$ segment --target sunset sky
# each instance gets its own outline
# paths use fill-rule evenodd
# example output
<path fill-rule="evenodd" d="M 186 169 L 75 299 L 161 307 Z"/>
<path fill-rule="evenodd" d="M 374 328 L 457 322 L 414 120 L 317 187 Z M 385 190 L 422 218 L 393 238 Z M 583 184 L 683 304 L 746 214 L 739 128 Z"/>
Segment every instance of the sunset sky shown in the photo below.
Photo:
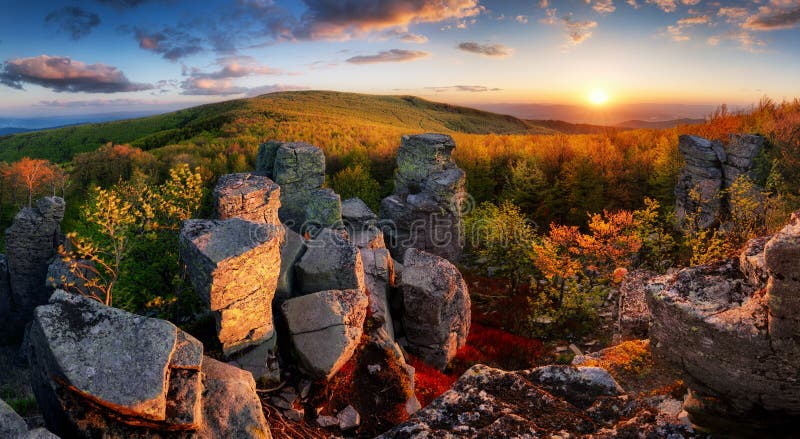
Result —
<path fill-rule="evenodd" d="M 609 103 L 749 104 L 766 95 L 778 100 L 800 96 L 800 0 L 722 1 L 694 0 L 301 0 L 222 0 L 212 1 L 150 0 L 4 1 L 0 23 L 0 116 L 164 109 L 265 93 L 278 90 L 321 89 L 388 94 L 412 94 L 435 100 L 465 104 L 510 103 L 591 104 L 589 97 L 603 91 Z"/>

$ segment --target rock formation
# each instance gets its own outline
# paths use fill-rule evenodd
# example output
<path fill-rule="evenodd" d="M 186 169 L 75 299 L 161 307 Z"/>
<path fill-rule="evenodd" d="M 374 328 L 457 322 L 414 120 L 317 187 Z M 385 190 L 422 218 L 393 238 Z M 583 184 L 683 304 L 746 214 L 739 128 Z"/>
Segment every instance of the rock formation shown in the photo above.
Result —
<path fill-rule="evenodd" d="M 763 137 L 751 135 L 731 135 L 727 150 L 721 142 L 711 141 L 694 135 L 682 135 L 679 139 L 679 149 L 685 161 L 685 166 L 681 172 L 675 188 L 676 202 L 676 217 L 680 224 L 691 214 L 697 215 L 697 225 L 701 230 L 719 224 L 728 207 L 719 192 L 729 187 L 740 175 L 747 175 L 752 178 L 753 161 L 763 148 L 765 141 Z M 695 197 L 690 193 L 695 190 Z"/>
<path fill-rule="evenodd" d="M 462 375 L 453 387 L 406 422 L 381 435 L 381 439 L 420 437 L 513 438 L 552 437 L 588 437 L 601 438 L 624 437 L 694 437 L 690 429 L 674 420 L 658 419 L 656 411 L 628 397 L 612 377 L 603 369 L 593 367 L 549 366 L 526 371 L 508 372 L 476 364 Z"/>
<path fill-rule="evenodd" d="M 295 268 L 307 250 L 306 240 L 297 233 L 290 229 L 286 228 L 286 236 L 284 244 L 281 250 L 281 264 L 277 288 L 276 289 L 276 298 L 280 302 L 293 296 L 298 289 L 295 273 Z"/>
<path fill-rule="evenodd" d="M 195 289 L 215 317 L 217 324 L 217 334 L 225 354 L 229 356 L 249 347 L 266 343 L 270 348 L 276 344 L 271 305 L 277 284 L 280 267 L 280 248 L 284 235 L 284 229 L 271 224 L 259 224 L 236 218 L 224 220 L 186 220 L 180 234 L 181 257 L 187 268 L 187 273 Z"/>
<path fill-rule="evenodd" d="M 462 214 L 467 195 L 465 189 L 466 174 L 451 160 L 451 153 L 456 145 L 450 136 L 439 134 L 421 134 L 412 136 L 404 136 L 398 152 L 394 194 L 382 200 L 380 212 L 381 225 L 387 240 L 387 245 L 395 258 L 401 261 L 407 248 L 418 248 L 453 261 L 459 259 L 462 249 Z"/>
<path fill-rule="evenodd" d="M 310 144 L 299 142 L 284 143 L 272 141 L 260 145 L 257 160 L 257 171 L 272 178 L 281 188 L 281 206 L 279 213 L 281 221 L 288 227 L 301 234 L 308 232 L 314 234 L 320 229 L 336 225 L 341 223 L 341 200 L 338 194 L 327 188 L 322 188 L 325 178 L 325 158 L 321 149 Z"/>
<path fill-rule="evenodd" d="M 213 192 L 215 210 L 218 218 L 223 220 L 236 217 L 253 222 L 279 225 L 278 212 L 280 205 L 280 187 L 267 177 L 248 173 L 224 175 L 220 177 Z"/>
<path fill-rule="evenodd" d="M 646 301 L 646 297 L 645 290 L 648 282 L 658 275 L 656 273 L 648 270 L 636 270 L 627 274 L 620 285 L 619 292 L 618 312 L 616 328 L 617 335 L 621 340 L 638 339 L 646 338 L 648 333 L 651 317 Z"/>
<path fill-rule="evenodd" d="M 282 304 L 282 310 L 287 322 L 294 348 L 307 372 L 316 377 L 329 379 L 349 360 L 360 341 L 368 303 L 367 297 L 361 289 L 323 291 L 287 300 Z"/>
<path fill-rule="evenodd" d="M 298 283 L 298 290 L 300 294 L 305 294 L 328 290 L 341 290 L 356 289 L 364 292 L 364 269 L 360 253 L 356 247 L 346 238 L 346 234 L 340 231 L 327 228 L 321 231 L 315 239 L 310 240 L 306 243 L 307 249 L 295 267 L 295 273 Z"/>
<path fill-rule="evenodd" d="M 12 225 L 6 231 L 6 253 L 10 293 L 8 297 L 9 307 L 8 315 L 4 319 L 3 331 L 9 341 L 20 339 L 25 326 L 31 320 L 34 307 L 46 303 L 52 291 L 45 284 L 49 264 L 55 255 L 61 242 L 60 223 L 63 218 L 65 206 L 63 199 L 58 197 L 45 197 L 37 201 L 34 207 L 22 209 L 15 217 Z"/>
<path fill-rule="evenodd" d="M 653 315 L 653 324 L 650 332 L 654 354 L 684 370 L 690 387 L 696 394 L 715 398 L 728 416 L 752 419 L 770 419 L 767 414 L 793 419 L 800 415 L 800 384 L 796 379 L 800 364 L 800 319 L 800 301 L 797 294 L 800 287 L 796 279 L 800 270 L 800 218 L 795 213 L 789 224 L 765 243 L 763 238 L 749 242 L 740 258 L 684 269 L 648 288 L 648 305 Z M 696 419 L 703 413 L 690 412 Z M 763 272 L 768 275 L 765 284 Z"/>
<path fill-rule="evenodd" d="M 399 280 L 399 286 L 402 290 L 404 310 L 402 319 L 409 351 L 431 365 L 443 370 L 455 355 L 457 350 L 465 345 L 471 322 L 470 299 L 467 286 L 457 268 L 445 259 L 416 249 L 411 248 L 406 251 L 404 267 Z"/>
<path fill-rule="evenodd" d="M 45 428 L 36 428 L 29 431 L 25 420 L 20 416 L 4 401 L 0 398 L 0 439 L 60 439 Z"/>
<path fill-rule="evenodd" d="M 37 307 L 27 339 L 29 361 L 34 392 L 48 428 L 63 437 L 93 437 L 97 435 L 112 438 L 137 437 L 197 437 L 219 437 L 220 428 L 224 428 L 224 436 L 262 438 L 269 437 L 269 429 L 261 413 L 252 377 L 237 374 L 232 366 L 220 366 L 231 370 L 221 370 L 204 364 L 212 360 L 203 357 L 203 347 L 201 343 L 169 322 L 139 316 L 106 306 L 85 297 L 58 291 L 50 299 L 50 304 Z"/>

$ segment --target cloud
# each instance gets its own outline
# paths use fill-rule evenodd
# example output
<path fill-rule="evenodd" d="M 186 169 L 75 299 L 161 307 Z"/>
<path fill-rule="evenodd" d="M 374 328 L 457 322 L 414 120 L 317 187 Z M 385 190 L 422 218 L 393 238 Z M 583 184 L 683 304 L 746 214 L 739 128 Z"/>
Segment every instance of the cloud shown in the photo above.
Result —
<path fill-rule="evenodd" d="M 746 8 L 740 7 L 722 7 L 718 10 L 717 15 L 721 17 L 725 17 L 728 22 L 737 22 L 742 20 L 749 16 L 750 12 Z"/>
<path fill-rule="evenodd" d="M 404 28 L 413 23 L 432 23 L 455 19 L 462 19 L 479 15 L 484 11 L 477 0 L 308 0 L 304 0 L 308 8 L 301 17 L 297 26 L 292 32 L 294 37 L 300 39 L 346 39 L 376 31 L 380 31 L 398 27 Z"/>
<path fill-rule="evenodd" d="M 456 85 L 454 86 L 428 87 L 424 87 L 428 90 L 432 90 L 437 93 L 448 92 L 448 91 L 465 92 L 475 93 L 478 92 L 486 92 L 503 91 L 499 88 L 490 88 L 485 86 L 471 85 Z"/>
<path fill-rule="evenodd" d="M 257 61 L 253 58 L 248 56 L 230 56 L 232 57 L 219 58 L 216 63 L 221 68 L 216 71 L 205 73 L 196 68 L 191 70 L 191 76 L 195 78 L 219 79 L 237 78 L 260 75 L 272 75 L 279 74 L 282 72 L 264 65 L 259 65 Z"/>
<path fill-rule="evenodd" d="M 134 34 L 140 48 L 159 54 L 164 58 L 173 62 L 185 57 L 196 54 L 203 51 L 202 39 L 179 30 L 166 27 L 159 32 L 149 32 L 138 28 L 134 29 Z"/>
<path fill-rule="evenodd" d="M 561 48 L 565 50 L 581 44 L 592 36 L 592 31 L 597 25 L 597 21 L 586 20 L 584 21 L 574 20 L 571 13 L 568 13 L 559 18 L 556 8 L 546 10 L 546 17 L 539 20 L 541 23 L 549 25 L 561 25 L 566 32 L 567 36 L 567 41 Z"/>
<path fill-rule="evenodd" d="M 387 62 L 403 62 L 412 61 L 430 56 L 429 52 L 398 49 L 392 49 L 387 51 L 382 51 L 373 55 L 364 55 L 352 57 L 346 60 L 346 62 L 356 64 L 365 64 Z"/>
<path fill-rule="evenodd" d="M 133 83 L 128 80 L 124 73 L 115 67 L 103 64 L 88 64 L 78 61 L 74 61 L 68 57 L 41 55 L 36 57 L 15 59 L 5 61 L 0 72 L 0 83 L 15 89 L 23 89 L 23 84 L 34 84 L 60 92 L 112 93 L 148 90 L 155 88 L 152 84 Z"/>
<path fill-rule="evenodd" d="M 460 50 L 489 57 L 499 57 L 501 58 L 513 55 L 514 50 L 501 44 L 482 45 L 476 42 L 462 42 L 457 46 Z"/>
<path fill-rule="evenodd" d="M 181 83 L 182 93 L 184 95 L 211 96 L 224 96 L 237 95 L 254 96 L 279 91 L 299 90 L 308 89 L 308 87 L 300 86 L 277 84 L 268 85 L 253 87 L 247 87 L 234 84 L 231 79 L 221 79 L 197 78 L 191 77 Z"/>
<path fill-rule="evenodd" d="M 686 17 L 678 20 L 675 25 L 671 25 L 667 27 L 666 34 L 674 41 L 681 42 L 688 41 L 692 38 L 685 34 L 685 30 L 697 25 L 709 24 L 711 19 L 709 15 L 699 15 L 697 16 Z"/>
<path fill-rule="evenodd" d="M 77 40 L 88 35 L 93 29 L 99 25 L 101 21 L 98 15 L 87 11 L 79 7 L 65 6 L 65 7 L 52 11 L 45 17 L 44 21 L 49 25 L 56 26 L 59 32 L 63 32 L 69 34 L 73 40 Z"/>
<path fill-rule="evenodd" d="M 603 15 L 611 13 L 616 10 L 613 0 L 586 0 L 586 4 L 592 4 L 592 8 L 597 12 Z"/>
<path fill-rule="evenodd" d="M 743 27 L 747 29 L 762 31 L 768 31 L 793 28 L 800 25 L 800 5 L 793 1 L 779 1 L 773 0 L 773 6 L 763 6 L 759 9 L 759 13 L 748 18 Z"/>
<path fill-rule="evenodd" d="M 119 106 L 123 107 L 135 105 L 150 104 L 161 104 L 164 102 L 157 100 L 127 99 L 94 99 L 92 100 L 66 101 L 64 100 L 41 100 L 37 105 L 47 107 L 70 108 L 96 107 L 101 106 Z"/>
<path fill-rule="evenodd" d="M 722 42 L 726 40 L 734 42 L 738 45 L 739 49 L 753 53 L 764 53 L 767 43 L 764 41 L 754 37 L 752 33 L 745 31 L 732 31 L 725 34 L 713 36 L 707 39 L 707 43 L 711 46 L 717 46 Z"/>
<path fill-rule="evenodd" d="M 519 15 L 515 17 L 515 19 L 516 21 L 522 24 L 527 24 L 528 22 L 529 21 L 527 16 L 523 15 Z"/>
<path fill-rule="evenodd" d="M 646 0 L 646 3 L 650 4 L 654 4 L 660 8 L 665 12 L 673 12 L 677 9 L 677 5 L 676 0 Z"/>
<path fill-rule="evenodd" d="M 381 34 L 382 38 L 391 39 L 395 38 L 401 41 L 409 43 L 423 44 L 428 42 L 428 38 L 426 36 L 409 32 L 407 29 L 400 28 L 396 28 L 385 31 L 382 35 Z"/>
<path fill-rule="evenodd" d="M 703 15 L 701 16 L 696 16 L 683 18 L 678 20 L 677 24 L 681 26 L 689 26 L 701 24 L 708 24 L 711 18 L 707 15 Z"/>

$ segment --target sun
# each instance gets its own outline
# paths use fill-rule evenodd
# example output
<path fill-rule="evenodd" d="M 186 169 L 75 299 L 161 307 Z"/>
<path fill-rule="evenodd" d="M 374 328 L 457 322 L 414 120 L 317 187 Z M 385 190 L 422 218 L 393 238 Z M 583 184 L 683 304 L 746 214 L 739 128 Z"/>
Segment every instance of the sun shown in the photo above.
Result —
<path fill-rule="evenodd" d="M 589 93 L 588 98 L 589 102 L 594 105 L 598 106 L 607 103 L 609 99 L 609 95 L 602 89 L 594 89 Z"/>

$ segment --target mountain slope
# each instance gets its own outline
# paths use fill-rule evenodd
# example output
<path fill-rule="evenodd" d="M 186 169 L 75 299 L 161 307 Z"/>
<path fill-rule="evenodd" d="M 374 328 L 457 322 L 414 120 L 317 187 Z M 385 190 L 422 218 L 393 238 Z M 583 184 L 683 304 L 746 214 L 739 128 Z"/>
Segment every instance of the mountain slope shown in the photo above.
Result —
<path fill-rule="evenodd" d="M 147 150 L 187 140 L 204 133 L 219 137 L 231 123 L 341 125 L 369 127 L 387 127 L 410 132 L 433 131 L 444 132 L 516 134 L 542 134 L 555 132 L 550 129 L 533 125 L 511 116 L 500 115 L 474 109 L 429 101 L 411 96 L 386 96 L 320 91 L 302 91 L 274 93 L 252 98 L 205 105 L 160 115 L 128 120 L 82 125 L 0 137 L 0 160 L 12 161 L 27 156 L 48 159 L 61 162 L 70 160 L 75 154 L 93 150 L 108 142 L 129 143 Z"/>
<path fill-rule="evenodd" d="M 705 119 L 698 119 L 684 118 L 680 119 L 657 121 L 629 120 L 615 125 L 615 127 L 633 129 L 667 129 L 676 127 L 682 125 L 693 125 L 705 123 Z"/>

